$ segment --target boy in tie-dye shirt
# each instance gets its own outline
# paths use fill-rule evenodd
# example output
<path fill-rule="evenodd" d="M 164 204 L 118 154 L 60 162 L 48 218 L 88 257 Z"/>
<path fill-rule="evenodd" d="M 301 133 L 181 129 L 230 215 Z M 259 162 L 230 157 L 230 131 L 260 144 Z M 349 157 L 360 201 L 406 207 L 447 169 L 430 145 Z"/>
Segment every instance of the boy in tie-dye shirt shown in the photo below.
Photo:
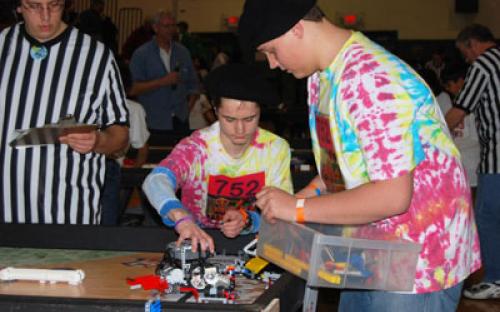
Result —
<path fill-rule="evenodd" d="M 209 92 L 212 96 L 218 119 L 213 125 L 195 132 L 190 136 L 182 140 L 173 150 L 146 179 L 143 188 L 153 206 L 155 207 L 166 225 L 174 226 L 179 235 L 179 242 L 185 239 L 191 239 L 194 251 L 199 243 L 203 249 L 209 248 L 213 253 L 214 249 L 213 239 L 201 228 L 218 228 L 228 237 L 258 232 L 261 217 L 255 206 L 255 194 L 265 186 L 272 186 L 291 193 L 292 187 L 290 172 L 290 151 L 288 143 L 280 137 L 258 127 L 260 112 L 260 104 L 276 102 L 277 98 L 276 92 L 254 66 L 233 64 L 220 67 L 210 73 L 206 79 Z M 177 199 L 175 194 L 178 189 L 182 190 L 181 200 Z"/>
<path fill-rule="evenodd" d="M 313 149 L 319 174 L 308 187 L 298 193 L 296 198 L 271 187 L 267 187 L 257 194 L 257 204 L 265 218 L 271 221 L 276 218 L 291 221 L 360 225 L 355 235 L 377 239 L 394 236 L 421 244 L 422 248 L 418 261 L 413 291 L 406 293 L 382 291 L 342 291 L 339 311 L 455 311 L 459 301 L 463 280 L 480 266 L 479 245 L 472 209 L 469 187 L 458 152 L 451 139 L 435 99 L 423 80 L 406 64 L 359 33 L 340 28 L 328 21 L 313 0 L 284 0 L 279 3 L 287 8 L 286 13 L 269 0 L 247 0 L 240 22 L 242 41 L 264 53 L 272 69 L 277 67 L 292 73 L 297 79 L 309 76 L 308 89 L 309 120 Z M 279 13 L 289 17 L 274 18 Z"/>

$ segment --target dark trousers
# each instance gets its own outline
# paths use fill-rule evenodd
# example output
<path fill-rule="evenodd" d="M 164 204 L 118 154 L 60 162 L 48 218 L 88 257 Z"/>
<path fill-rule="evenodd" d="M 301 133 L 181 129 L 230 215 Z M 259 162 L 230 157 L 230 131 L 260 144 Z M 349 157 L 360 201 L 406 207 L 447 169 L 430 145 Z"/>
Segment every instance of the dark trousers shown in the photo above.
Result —
<path fill-rule="evenodd" d="M 119 164 L 113 159 L 106 159 L 106 169 L 104 187 L 102 191 L 101 198 L 101 206 L 102 210 L 101 217 L 101 225 L 105 225 L 110 226 L 118 225 L 121 211 L 120 196 L 120 191 L 121 169 Z"/>

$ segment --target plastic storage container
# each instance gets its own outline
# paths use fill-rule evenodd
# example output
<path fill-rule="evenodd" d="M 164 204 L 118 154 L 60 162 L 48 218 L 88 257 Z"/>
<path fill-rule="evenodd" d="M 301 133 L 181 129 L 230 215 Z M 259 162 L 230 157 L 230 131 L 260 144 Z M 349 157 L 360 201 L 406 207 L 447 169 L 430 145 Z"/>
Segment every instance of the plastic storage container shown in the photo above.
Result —
<path fill-rule="evenodd" d="M 257 250 L 258 255 L 294 274 L 307 280 L 308 286 L 313 287 L 348 288 L 373 289 L 399 291 L 412 291 L 414 283 L 416 267 L 421 245 L 390 237 L 371 226 L 355 227 L 350 227 L 331 225 L 307 224 L 303 225 L 281 221 L 271 225 L 262 219 Z"/>

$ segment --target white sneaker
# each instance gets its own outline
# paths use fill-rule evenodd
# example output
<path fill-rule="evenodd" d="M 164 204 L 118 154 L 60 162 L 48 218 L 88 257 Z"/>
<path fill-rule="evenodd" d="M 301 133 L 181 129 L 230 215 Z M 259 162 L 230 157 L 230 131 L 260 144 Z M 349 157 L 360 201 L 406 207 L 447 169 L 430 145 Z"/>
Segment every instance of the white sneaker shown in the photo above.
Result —
<path fill-rule="evenodd" d="M 473 299 L 489 299 L 500 298 L 500 281 L 497 281 L 493 283 L 488 283 L 484 282 L 476 284 L 469 288 L 464 290 L 463 294 L 466 298 Z"/>

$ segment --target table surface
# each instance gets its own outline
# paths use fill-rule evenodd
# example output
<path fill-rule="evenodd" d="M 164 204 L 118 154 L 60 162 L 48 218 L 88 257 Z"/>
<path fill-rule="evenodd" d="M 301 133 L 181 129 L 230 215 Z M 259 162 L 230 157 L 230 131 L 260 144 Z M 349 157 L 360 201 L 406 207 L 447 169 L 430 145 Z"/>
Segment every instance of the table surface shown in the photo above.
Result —
<path fill-rule="evenodd" d="M 80 250 L 17 248 L 0 248 L 0 268 L 9 266 L 26 268 L 77 269 L 84 270 L 85 278 L 80 285 L 71 285 L 67 283 L 41 283 L 34 281 L 12 281 L 0 283 L 0 294 L 5 295 L 38 296 L 72 298 L 112 299 L 140 300 L 146 302 L 151 296 L 151 290 L 131 289 L 125 279 L 153 274 L 156 266 L 162 257 L 162 253 L 142 252 Z M 258 280 L 253 280 L 242 277 L 236 279 L 237 304 L 253 304 L 256 300 L 265 290 L 265 284 Z M 161 299 L 171 302 L 176 302 L 183 298 L 188 302 L 194 302 L 192 298 L 188 298 L 184 295 L 167 295 Z"/>
<path fill-rule="evenodd" d="M 88 312 L 135 312 L 144 311 L 144 303 L 151 293 L 140 289 L 131 290 L 126 283 L 126 278 L 152 274 L 166 246 L 177 239 L 175 231 L 166 228 L 154 227 L 115 227 L 72 225 L 0 224 L 0 268 L 6 266 L 48 268 L 71 268 L 84 270 L 86 278 L 80 286 L 73 286 L 62 283 L 56 284 L 41 284 L 37 282 L 0 282 L 0 312 L 50 312 L 57 311 Z M 273 307 L 270 311 L 296 311 L 301 307 L 305 281 L 285 271 L 278 280 L 267 289 L 263 290 L 253 304 L 245 304 L 240 300 L 240 304 L 223 304 L 217 303 L 197 304 L 167 301 L 162 303 L 164 311 L 174 312 L 199 311 L 268 311 L 267 308 Z M 253 235 L 241 236 L 231 239 L 224 237 L 219 231 L 207 230 L 216 243 L 216 249 L 219 254 L 236 254 L 253 239 Z M 108 299 L 114 291 L 120 294 L 115 297 L 123 299 Z M 242 293 L 249 292 L 240 287 Z M 131 263 L 138 263 L 134 267 Z"/>

